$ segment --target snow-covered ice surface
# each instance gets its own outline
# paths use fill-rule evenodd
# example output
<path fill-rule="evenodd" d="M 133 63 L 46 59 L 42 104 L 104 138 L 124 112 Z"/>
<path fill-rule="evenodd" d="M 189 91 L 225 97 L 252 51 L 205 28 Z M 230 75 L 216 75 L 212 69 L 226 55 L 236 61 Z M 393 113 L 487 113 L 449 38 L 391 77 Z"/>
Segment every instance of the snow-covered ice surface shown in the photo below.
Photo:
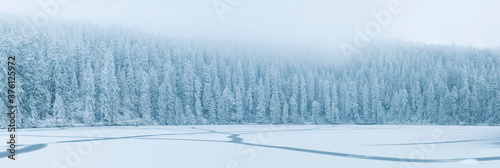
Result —
<path fill-rule="evenodd" d="M 74 167 L 87 168 L 134 168 L 138 167 L 159 168 L 171 167 L 176 168 L 237 168 L 274 168 L 278 167 L 289 168 L 321 167 L 390 168 L 496 168 L 500 167 L 500 127 L 476 126 L 360 126 L 345 126 L 341 125 L 327 126 L 308 125 L 309 126 L 231 125 L 227 126 L 151 126 L 129 127 L 71 128 L 25 129 L 18 130 L 17 161 L 7 159 L 6 145 L 0 146 L 0 167 L 19 168 L 70 168 Z M 7 137 L 7 133 L 2 130 L 0 137 Z"/>

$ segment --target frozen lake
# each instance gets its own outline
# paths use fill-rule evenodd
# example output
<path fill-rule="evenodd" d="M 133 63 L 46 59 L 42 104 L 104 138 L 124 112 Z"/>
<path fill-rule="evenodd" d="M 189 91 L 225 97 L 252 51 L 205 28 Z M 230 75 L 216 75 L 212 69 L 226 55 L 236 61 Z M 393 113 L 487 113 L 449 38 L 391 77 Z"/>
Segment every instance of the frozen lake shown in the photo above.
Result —
<path fill-rule="evenodd" d="M 229 126 L 151 126 L 129 127 L 67 128 L 29 129 L 18 130 L 18 143 L 16 161 L 7 160 L 6 144 L 2 142 L 0 165 L 11 168 L 63 168 L 67 167 L 94 168 L 136 168 L 140 167 L 155 168 L 173 167 L 178 168 L 286 168 L 295 167 L 299 168 L 310 167 L 318 168 L 345 167 L 368 168 L 377 167 L 392 168 L 469 168 L 473 167 L 488 168 L 500 168 L 500 127 L 476 126 L 347 126 L 340 125 L 328 126 L 292 126 L 253 125 L 247 126 Z M 7 138 L 7 133 L 4 129 L 0 136 Z"/>

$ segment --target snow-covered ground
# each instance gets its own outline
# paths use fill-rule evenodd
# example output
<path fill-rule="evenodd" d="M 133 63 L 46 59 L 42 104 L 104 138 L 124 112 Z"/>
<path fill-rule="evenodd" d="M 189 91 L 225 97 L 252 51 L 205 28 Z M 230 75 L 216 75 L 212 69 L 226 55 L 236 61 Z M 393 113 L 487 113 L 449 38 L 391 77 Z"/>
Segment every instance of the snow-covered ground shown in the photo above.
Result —
<path fill-rule="evenodd" d="M 323 126 L 264 126 L 250 125 L 248 126 L 152 126 L 130 127 L 72 128 L 28 129 L 18 130 L 18 143 L 16 161 L 7 160 L 6 144 L 0 147 L 0 167 L 17 168 L 70 168 L 74 167 L 87 168 L 142 168 L 163 168 L 167 167 L 178 168 L 288 168 L 292 167 L 303 168 L 309 167 L 320 168 L 324 167 L 385 168 L 496 168 L 500 167 L 500 127 L 474 126 Z M 6 131 L 1 131 L 0 137 L 7 137 Z"/>

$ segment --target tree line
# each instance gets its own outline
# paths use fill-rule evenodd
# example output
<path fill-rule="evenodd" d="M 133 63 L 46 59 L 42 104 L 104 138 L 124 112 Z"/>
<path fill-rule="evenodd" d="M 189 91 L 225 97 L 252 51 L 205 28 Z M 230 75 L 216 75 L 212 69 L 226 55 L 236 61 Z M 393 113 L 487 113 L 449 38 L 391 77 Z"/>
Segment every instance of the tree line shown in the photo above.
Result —
<path fill-rule="evenodd" d="M 371 45 L 350 58 L 340 59 L 333 53 L 318 52 L 308 49 L 267 46 L 245 42 L 187 39 L 158 36 L 118 27 L 101 27 L 97 25 L 68 22 L 60 22 L 41 28 L 32 26 L 27 18 L 0 14 L 0 63 L 2 67 L 0 76 L 3 81 L 1 92 L 6 95 L 6 60 L 9 54 L 18 57 L 16 70 L 18 75 L 16 93 L 18 104 L 18 123 L 20 127 L 45 127 L 155 124 L 168 125 L 206 124 L 434 124 L 497 125 L 500 120 L 500 55 L 498 50 L 448 45 L 432 45 L 404 42 L 383 42 Z M 1 114 L 0 126 L 5 126 L 6 116 Z M 0 109 L 6 113 L 6 104 Z M 5 103 L 6 96 L 1 97 Z"/>

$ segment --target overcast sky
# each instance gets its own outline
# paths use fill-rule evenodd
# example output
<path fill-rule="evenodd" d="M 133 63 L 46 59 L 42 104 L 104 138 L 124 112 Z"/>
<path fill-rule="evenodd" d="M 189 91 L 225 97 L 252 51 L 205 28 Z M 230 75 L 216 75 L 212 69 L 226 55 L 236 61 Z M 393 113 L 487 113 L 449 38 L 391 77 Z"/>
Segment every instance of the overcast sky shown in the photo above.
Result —
<path fill-rule="evenodd" d="M 370 13 L 388 9 L 389 0 L 240 0 L 242 4 L 232 4 L 231 11 L 224 12 L 222 21 L 212 3 L 217 1 L 229 5 L 236 0 L 64 0 L 69 2 L 61 6 L 59 11 L 50 21 L 61 19 L 90 21 L 102 24 L 118 24 L 140 29 L 147 32 L 169 35 L 190 37 L 194 36 L 239 39 L 277 43 L 304 43 L 329 46 L 337 46 L 342 42 L 352 43 L 356 33 L 356 28 L 364 29 L 367 24 L 376 19 Z M 372 38 L 393 39 L 399 39 L 431 43 L 439 43 L 480 46 L 500 46 L 500 1 L 492 0 L 393 0 L 400 2 L 402 13 L 395 15 L 391 15 L 392 19 L 388 26 L 381 29 L 381 33 Z M 44 2 L 48 0 L 0 0 L 0 11 L 21 14 L 30 17 L 44 10 L 38 5 L 38 1 Z"/>

